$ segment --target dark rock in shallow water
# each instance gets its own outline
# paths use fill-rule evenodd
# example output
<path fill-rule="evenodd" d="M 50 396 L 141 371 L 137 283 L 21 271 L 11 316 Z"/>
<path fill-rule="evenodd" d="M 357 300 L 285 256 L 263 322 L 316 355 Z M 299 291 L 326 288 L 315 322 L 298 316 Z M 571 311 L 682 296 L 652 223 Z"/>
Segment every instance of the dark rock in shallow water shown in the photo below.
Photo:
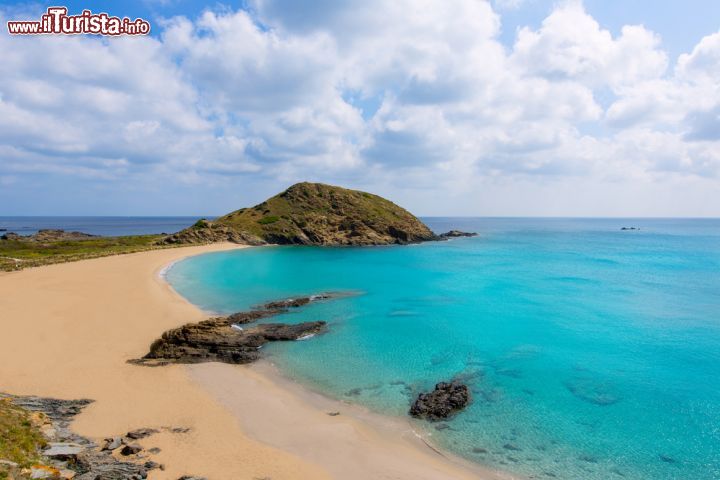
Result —
<path fill-rule="evenodd" d="M 273 310 L 257 310 L 255 311 L 250 311 L 238 312 L 226 317 L 228 323 L 237 325 L 251 323 L 264 318 L 270 317 L 282 312 Z"/>
<path fill-rule="evenodd" d="M 360 388 L 353 388 L 345 393 L 346 396 L 358 396 L 362 393 L 362 389 Z"/>
<path fill-rule="evenodd" d="M 270 302 L 263 305 L 262 308 L 269 310 L 295 308 L 306 305 L 311 301 L 311 297 L 302 297 L 295 299 L 289 299 L 278 301 Z"/>
<path fill-rule="evenodd" d="M 564 383 L 565 387 L 575 396 L 579 399 L 600 406 L 607 406 L 612 405 L 620 401 L 620 397 L 614 393 L 612 387 L 606 383 L 597 381 L 592 378 L 576 377 Z"/>
<path fill-rule="evenodd" d="M 677 462 L 678 461 L 673 458 L 663 454 L 659 454 L 658 457 L 660 460 L 666 463 L 672 464 L 677 463 Z"/>
<path fill-rule="evenodd" d="M 342 295 L 337 293 L 323 293 L 314 295 L 269 302 L 264 304 L 259 307 L 262 310 L 267 310 L 271 311 L 278 310 L 283 311 L 292 308 L 297 308 L 308 304 L 312 302 L 336 298 Z"/>
<path fill-rule="evenodd" d="M 444 239 L 463 237 L 471 237 L 478 236 L 478 234 L 473 232 L 465 232 L 457 230 L 451 230 L 447 232 L 440 234 L 437 238 Z"/>
<path fill-rule="evenodd" d="M 270 341 L 291 341 L 322 332 L 325 326 L 324 321 L 307 322 L 299 324 L 281 324 L 277 323 L 257 325 L 243 330 L 233 329 L 226 319 L 211 319 L 195 324 L 189 324 L 179 328 L 165 332 L 162 337 L 152 344 L 149 353 L 135 363 L 150 365 L 160 365 L 170 363 L 198 363 L 214 361 L 236 364 L 251 363 L 259 358 L 259 348 Z"/>
<path fill-rule="evenodd" d="M 448 418 L 468 405 L 471 398 L 470 391 L 466 385 L 456 382 L 442 382 L 437 384 L 432 392 L 419 394 L 417 398 L 411 407 L 409 413 L 413 417 L 426 419 L 431 421 L 435 421 Z"/>
<path fill-rule="evenodd" d="M 236 313 L 227 317 L 212 318 L 198 323 L 186 325 L 166 332 L 150 346 L 150 351 L 142 359 L 130 361 L 136 364 L 155 366 L 173 363 L 198 363 L 214 361 L 236 364 L 250 363 L 258 359 L 260 355 L 259 349 L 266 343 L 274 341 L 290 341 L 303 339 L 323 331 L 326 325 L 324 321 L 307 322 L 298 324 L 268 323 L 242 328 L 236 325 L 249 323 L 284 312 L 287 308 L 305 305 L 317 297 L 313 296 L 267 303 L 263 309 Z M 330 298 L 330 295 L 324 294 L 316 298 Z"/>
<path fill-rule="evenodd" d="M 598 463 L 598 461 L 596 457 L 588 455 L 581 455 L 579 458 L 579 460 L 589 463 Z"/>

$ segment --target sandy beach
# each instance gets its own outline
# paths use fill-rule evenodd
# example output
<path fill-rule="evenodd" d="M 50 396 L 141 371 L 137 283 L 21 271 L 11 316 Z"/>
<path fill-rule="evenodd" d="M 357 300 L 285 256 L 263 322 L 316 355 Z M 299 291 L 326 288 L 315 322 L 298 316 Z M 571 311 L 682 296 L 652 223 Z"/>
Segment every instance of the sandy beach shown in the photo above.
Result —
<path fill-rule="evenodd" d="M 238 245 L 226 244 L 161 250 L 48 266 L 0 275 L 0 303 L 2 310 L 2 334 L 0 338 L 0 392 L 71 399 L 88 398 L 96 401 L 73 422 L 75 432 L 97 440 L 141 427 L 189 427 L 189 433 L 162 432 L 139 442 L 145 447 L 159 447 L 161 451 L 150 458 L 167 466 L 164 471 L 151 471 L 149 478 L 175 480 L 182 475 L 204 476 L 212 479 L 420 479 L 513 478 L 505 474 L 482 470 L 434 451 L 417 438 L 408 423 L 371 414 L 358 407 L 335 402 L 308 391 L 277 374 L 266 361 L 250 366 L 211 364 L 150 368 L 127 364 L 126 360 L 143 356 L 151 342 L 168 329 L 208 316 L 175 293 L 158 274 L 169 264 L 187 256 L 233 248 Z M 339 416 L 329 416 L 327 411 L 341 411 Z"/>

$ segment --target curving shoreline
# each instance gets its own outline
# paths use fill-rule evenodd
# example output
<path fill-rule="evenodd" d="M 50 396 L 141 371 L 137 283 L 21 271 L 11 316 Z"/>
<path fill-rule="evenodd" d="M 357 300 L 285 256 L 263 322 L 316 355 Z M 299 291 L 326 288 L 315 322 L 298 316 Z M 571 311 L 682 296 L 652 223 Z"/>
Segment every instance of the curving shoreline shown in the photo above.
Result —
<path fill-rule="evenodd" d="M 340 405 L 342 415 L 329 416 L 324 405 L 314 405 L 307 397 L 282 382 L 261 365 L 249 367 L 212 364 L 146 369 L 124 363 L 128 359 L 141 355 L 153 339 L 167 329 L 204 318 L 204 313 L 181 297 L 158 273 L 171 263 L 192 255 L 238 247 L 226 244 L 153 251 L 50 266 L 0 275 L 0 296 L 4 310 L 3 335 L 0 339 L 0 390 L 15 394 L 49 396 L 69 399 L 87 397 L 96 400 L 72 425 L 80 435 L 98 439 L 142 427 L 183 426 L 191 429 L 186 435 L 158 435 L 145 440 L 142 446 L 161 448 L 151 459 L 167 465 L 166 471 L 153 471 L 148 478 L 175 480 L 183 475 L 202 475 L 211 479 L 269 477 L 275 479 L 372 478 L 392 472 L 393 478 L 514 478 L 506 474 L 482 470 L 440 457 L 416 439 L 399 437 L 362 418 L 359 407 Z M 255 405 L 254 409 L 238 411 L 238 405 Z"/>

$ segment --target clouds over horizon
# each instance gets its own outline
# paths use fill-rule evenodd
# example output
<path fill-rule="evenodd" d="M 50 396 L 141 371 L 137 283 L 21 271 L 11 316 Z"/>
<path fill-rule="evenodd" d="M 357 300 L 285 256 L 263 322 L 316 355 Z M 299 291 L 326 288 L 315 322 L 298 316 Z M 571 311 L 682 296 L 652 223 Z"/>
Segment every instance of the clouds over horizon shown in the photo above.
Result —
<path fill-rule="evenodd" d="M 153 26 L 158 35 L 144 38 L 20 37 L 0 36 L 0 195 L 22 198 L 55 194 L 61 185 L 90 186 L 110 196 L 104 208 L 120 214 L 140 196 L 154 202 L 187 191 L 195 195 L 155 213 L 221 212 L 299 180 L 322 181 L 377 191 L 425 214 L 577 214 L 720 215 L 720 206 L 709 202 L 720 189 L 720 31 L 701 37 L 694 49 L 674 60 L 663 50 L 661 35 L 640 25 L 626 25 L 616 36 L 601 26 L 578 1 L 561 2 L 538 26 L 518 29 L 513 45 L 501 44 L 502 10 L 480 1 L 420 2 L 319 2 L 303 5 L 287 0 L 254 0 L 249 10 L 208 9 L 198 18 L 173 17 Z M 63 208 L 83 211 L 82 197 L 71 197 Z"/>

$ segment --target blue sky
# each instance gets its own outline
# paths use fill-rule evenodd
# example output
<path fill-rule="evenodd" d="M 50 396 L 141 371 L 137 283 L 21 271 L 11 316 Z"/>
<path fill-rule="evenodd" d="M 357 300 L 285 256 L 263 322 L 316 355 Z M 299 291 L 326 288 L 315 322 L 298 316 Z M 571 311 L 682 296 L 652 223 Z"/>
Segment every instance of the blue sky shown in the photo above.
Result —
<path fill-rule="evenodd" d="M 301 2 L 288 0 L 255 0 L 213 3 L 176 0 L 65 2 L 72 14 L 84 9 L 151 20 L 153 31 L 149 38 L 45 37 L 12 37 L 3 30 L 0 39 L 0 215 L 168 215 L 217 214 L 257 202 L 299 180 L 322 181 L 376 192 L 424 215 L 720 216 L 720 3 L 711 1 L 660 2 L 645 0 L 502 0 Z M 40 3 L 2 2 L 1 19 L 33 19 L 47 7 Z"/>

